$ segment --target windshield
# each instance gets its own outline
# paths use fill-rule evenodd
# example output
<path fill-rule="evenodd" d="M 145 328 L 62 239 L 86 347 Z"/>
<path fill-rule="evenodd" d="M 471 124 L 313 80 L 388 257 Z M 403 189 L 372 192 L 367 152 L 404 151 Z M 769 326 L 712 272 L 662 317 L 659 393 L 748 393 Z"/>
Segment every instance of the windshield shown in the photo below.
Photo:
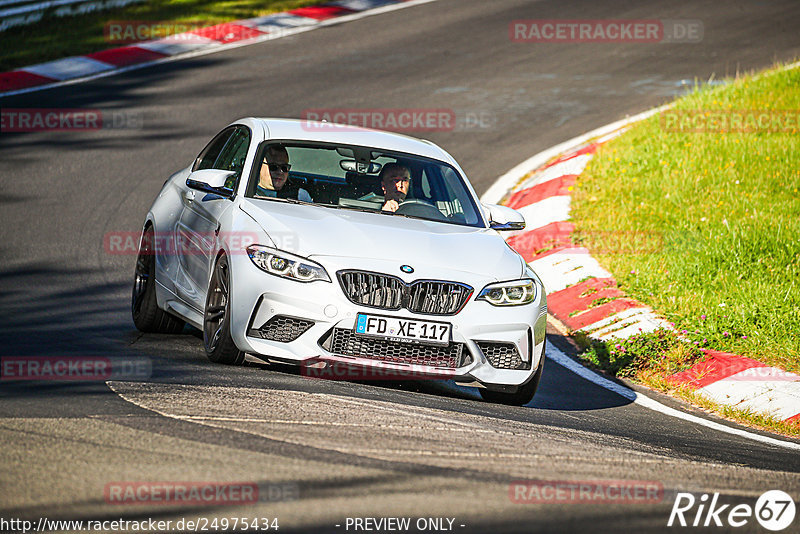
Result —
<path fill-rule="evenodd" d="M 413 155 L 360 146 L 320 144 L 304 142 L 266 142 L 260 147 L 252 175 L 246 191 L 246 197 L 267 200 L 283 199 L 311 203 L 335 209 L 352 209 L 390 216 L 404 216 L 461 225 L 483 227 L 483 223 L 475 201 L 457 170 L 446 163 Z"/>

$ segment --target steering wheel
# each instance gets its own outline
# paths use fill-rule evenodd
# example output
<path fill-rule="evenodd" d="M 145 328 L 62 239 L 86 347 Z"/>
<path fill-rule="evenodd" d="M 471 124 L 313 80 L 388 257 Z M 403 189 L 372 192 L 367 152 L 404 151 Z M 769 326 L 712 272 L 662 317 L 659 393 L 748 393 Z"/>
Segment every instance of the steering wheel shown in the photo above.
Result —
<path fill-rule="evenodd" d="M 418 199 L 409 199 L 400 203 L 395 213 L 428 219 L 441 220 L 446 220 L 446 218 L 442 212 L 431 203 Z"/>

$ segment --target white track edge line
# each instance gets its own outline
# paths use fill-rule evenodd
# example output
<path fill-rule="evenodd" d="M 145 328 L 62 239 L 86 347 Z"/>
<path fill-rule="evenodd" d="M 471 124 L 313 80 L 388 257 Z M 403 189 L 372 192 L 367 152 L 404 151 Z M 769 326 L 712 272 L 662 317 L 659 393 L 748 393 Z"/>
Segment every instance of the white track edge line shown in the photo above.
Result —
<path fill-rule="evenodd" d="M 597 385 L 615 393 L 643 407 L 663 414 L 707 427 L 711 429 L 775 446 L 800 451 L 800 444 L 757 434 L 731 427 L 690 414 L 669 407 L 653 399 L 610 380 L 585 367 L 572 359 L 555 347 L 548 345 L 546 354 L 551 360 L 581 377 Z"/>
<path fill-rule="evenodd" d="M 178 54 L 135 65 L 131 65 L 97 73 L 87 76 L 66 80 L 0 93 L 1 98 L 56 88 L 85 82 L 170 62 L 207 55 L 242 47 L 301 33 L 319 28 L 348 22 L 371 16 L 437 1 L 438 0 L 408 0 L 363 11 L 320 21 L 316 24 L 283 30 L 270 34 L 266 34 L 256 37 L 228 44 L 219 43 L 197 51 Z M 14 70 L 25 70 L 36 65 L 31 65 Z M 239 21 L 229 21 L 231 25 Z M 136 42 L 129 46 L 137 46 Z M 86 57 L 84 56 L 69 56 L 73 57 Z"/>
<path fill-rule="evenodd" d="M 631 389 L 610 380 L 594 372 L 573 360 L 556 347 L 548 344 L 546 355 L 550 360 L 583 378 L 628 400 L 645 408 L 673 417 L 704 426 L 715 430 L 760 442 L 766 444 L 800 451 L 800 444 L 781 440 L 730 427 L 686 413 L 673 409 Z M 117 395 L 124 400 L 134 405 L 167 418 L 182 420 L 189 422 L 198 421 L 195 417 L 171 414 L 150 406 L 146 406 L 130 398 L 115 388 L 114 381 L 106 381 L 106 385 Z M 208 426 L 213 426 L 207 421 Z"/>

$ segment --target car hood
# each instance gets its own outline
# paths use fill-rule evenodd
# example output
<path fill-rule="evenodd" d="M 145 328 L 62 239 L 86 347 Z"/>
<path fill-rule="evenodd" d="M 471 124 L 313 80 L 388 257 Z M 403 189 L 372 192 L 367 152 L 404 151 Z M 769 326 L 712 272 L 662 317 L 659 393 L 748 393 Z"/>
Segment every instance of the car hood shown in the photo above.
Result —
<path fill-rule="evenodd" d="M 271 238 L 275 247 L 306 257 L 333 256 L 383 260 L 428 268 L 461 271 L 499 280 L 520 278 L 523 268 L 523 261 L 494 230 L 421 220 L 404 217 L 266 200 L 242 199 L 240 209 L 257 222 Z"/>

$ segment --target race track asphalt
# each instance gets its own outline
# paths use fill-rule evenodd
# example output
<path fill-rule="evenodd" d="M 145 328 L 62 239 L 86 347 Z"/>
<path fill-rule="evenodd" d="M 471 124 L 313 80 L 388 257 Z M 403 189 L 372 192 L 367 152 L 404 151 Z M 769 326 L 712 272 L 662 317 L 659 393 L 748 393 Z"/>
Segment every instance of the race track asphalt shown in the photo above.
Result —
<path fill-rule="evenodd" d="M 285 532 L 344 532 L 347 517 L 450 517 L 459 532 L 529 532 L 664 531 L 677 492 L 720 493 L 720 502 L 753 504 L 765 490 L 780 489 L 800 499 L 800 453 L 715 431 L 643 408 L 548 361 L 539 393 L 527 408 L 483 403 L 475 393 L 439 383 L 372 384 L 310 380 L 287 368 L 251 361 L 239 368 L 215 366 L 205 359 L 199 334 L 142 335 L 134 329 L 128 308 L 135 256 L 107 254 L 102 241 L 108 232 L 135 232 L 166 177 L 192 160 L 212 135 L 241 116 L 298 117 L 309 108 L 448 108 L 461 118 L 483 116 L 483 125 L 422 134 L 455 155 L 480 194 L 502 173 L 538 151 L 605 124 L 669 101 L 700 80 L 717 79 L 800 57 L 800 4 L 794 1 L 567 1 L 563 2 L 440 0 L 284 38 L 79 84 L 1 99 L 2 108 L 81 108 L 131 112 L 143 118 L 141 128 L 75 132 L 46 132 L 0 135 L 0 237 L 0 355 L 120 355 L 152 361 L 152 379 L 89 384 L 2 382 L 0 393 L 0 517 L 84 519 L 214 517 L 278 517 Z M 519 19 L 700 19 L 705 31 L 700 43 L 511 43 L 508 23 Z M 263 489 L 291 488 L 285 499 L 241 506 L 120 505 L 104 501 L 104 487 L 122 481 L 253 481 Z M 519 479 L 651 481 L 665 488 L 657 502 L 514 503 L 508 485 Z M 571 345 L 553 330 L 547 342 L 569 353 Z M 694 409 L 649 392 L 664 404 L 697 414 Z M 759 530 L 753 519 L 739 532 Z"/>

